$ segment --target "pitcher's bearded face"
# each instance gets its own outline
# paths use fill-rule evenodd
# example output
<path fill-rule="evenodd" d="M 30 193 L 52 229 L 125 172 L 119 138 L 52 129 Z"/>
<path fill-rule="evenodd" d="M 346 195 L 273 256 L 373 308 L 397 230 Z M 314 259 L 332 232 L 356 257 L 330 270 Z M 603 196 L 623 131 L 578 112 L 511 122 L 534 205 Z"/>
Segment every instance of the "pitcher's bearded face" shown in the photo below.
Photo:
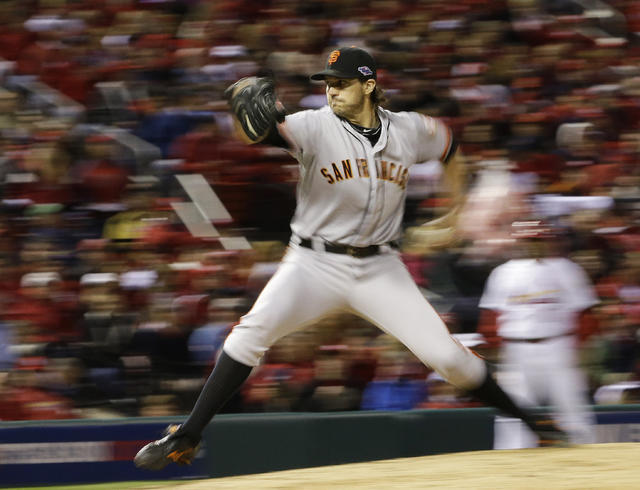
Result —
<path fill-rule="evenodd" d="M 368 96 L 365 91 L 365 85 L 356 78 L 352 79 L 342 79 L 331 77 L 325 78 L 326 88 L 326 92 L 328 104 L 335 114 L 341 117 L 348 118 L 356 114 L 361 111 L 366 97 Z"/>

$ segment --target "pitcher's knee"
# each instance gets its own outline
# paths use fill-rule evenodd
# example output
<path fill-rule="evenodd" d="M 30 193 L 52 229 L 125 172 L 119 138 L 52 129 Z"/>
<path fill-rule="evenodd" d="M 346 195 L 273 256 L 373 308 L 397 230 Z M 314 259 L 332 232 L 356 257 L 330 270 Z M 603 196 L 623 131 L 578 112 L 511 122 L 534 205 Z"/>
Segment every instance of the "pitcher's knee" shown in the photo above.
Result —
<path fill-rule="evenodd" d="M 223 346 L 224 351 L 235 360 L 244 364 L 251 366 L 257 366 L 265 353 L 271 345 L 271 342 L 266 339 L 263 330 L 259 327 L 239 324 L 235 326 L 227 338 Z"/>
<path fill-rule="evenodd" d="M 472 389 L 479 385 L 484 378 L 486 369 L 484 361 L 475 355 L 471 351 L 461 352 L 454 351 L 449 353 L 449 355 L 441 356 L 430 362 L 430 366 L 448 382 L 457 387 L 466 390 Z"/>

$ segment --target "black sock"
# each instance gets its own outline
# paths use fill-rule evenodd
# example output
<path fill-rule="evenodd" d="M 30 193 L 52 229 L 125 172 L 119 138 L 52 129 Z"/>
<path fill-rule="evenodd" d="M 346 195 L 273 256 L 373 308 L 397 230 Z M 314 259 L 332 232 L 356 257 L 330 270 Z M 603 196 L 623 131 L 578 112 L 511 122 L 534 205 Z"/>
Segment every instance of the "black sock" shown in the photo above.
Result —
<path fill-rule="evenodd" d="M 476 388 L 467 392 L 481 401 L 498 409 L 508 415 L 519 418 L 525 422 L 532 430 L 535 426 L 535 415 L 520 407 L 514 402 L 508 394 L 504 392 L 494 379 L 489 366 L 487 364 L 487 374 L 482 384 Z"/>
<path fill-rule="evenodd" d="M 224 405 L 245 381 L 253 368 L 236 361 L 226 354 L 223 350 L 211 374 L 207 380 L 189 416 L 180 428 L 179 433 L 185 435 L 193 441 L 199 441 L 203 430 L 212 418 Z"/>

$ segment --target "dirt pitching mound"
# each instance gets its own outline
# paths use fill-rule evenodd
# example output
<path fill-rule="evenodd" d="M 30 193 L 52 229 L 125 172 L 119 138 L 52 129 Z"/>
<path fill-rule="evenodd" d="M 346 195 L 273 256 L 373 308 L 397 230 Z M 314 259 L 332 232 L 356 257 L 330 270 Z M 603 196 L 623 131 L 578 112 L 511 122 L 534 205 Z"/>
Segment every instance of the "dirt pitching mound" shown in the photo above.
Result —
<path fill-rule="evenodd" d="M 195 481 L 171 485 L 179 490 L 224 489 L 288 489 L 292 490 L 309 489 L 454 489 L 459 490 L 492 489 L 534 489 L 538 490 L 563 489 L 640 489 L 640 444 L 632 443 L 582 445 L 568 448 L 545 448 L 510 450 L 479 451 L 331 466 Z"/>

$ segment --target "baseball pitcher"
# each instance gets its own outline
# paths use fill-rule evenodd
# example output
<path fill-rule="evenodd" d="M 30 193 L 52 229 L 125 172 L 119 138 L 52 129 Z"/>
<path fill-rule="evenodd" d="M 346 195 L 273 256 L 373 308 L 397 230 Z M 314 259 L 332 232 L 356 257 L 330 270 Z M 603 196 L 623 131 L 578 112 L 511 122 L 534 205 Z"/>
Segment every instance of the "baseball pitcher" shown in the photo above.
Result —
<path fill-rule="evenodd" d="M 456 145 L 449 128 L 436 119 L 414 112 L 393 113 L 381 107 L 382 91 L 377 87 L 377 63 L 367 51 L 354 47 L 341 47 L 330 52 L 324 69 L 310 77 L 326 84 L 327 106 L 287 115 L 277 100 L 272 80 L 260 78 L 244 78 L 226 90 L 239 133 L 246 142 L 276 145 L 286 148 L 299 162 L 300 176 L 297 191 L 297 208 L 291 224 L 291 242 L 280 266 L 252 307 L 227 338 L 223 350 L 190 415 L 182 425 L 169 428 L 165 437 L 142 448 L 135 458 L 136 466 L 149 469 L 161 469 L 170 462 L 187 463 L 191 461 L 205 426 L 246 379 L 268 349 L 280 338 L 335 312 L 349 312 L 360 316 L 398 339 L 422 361 L 451 383 L 509 414 L 522 419 L 546 440 L 563 440 L 564 434 L 524 412 L 498 387 L 483 360 L 454 339 L 443 322 L 421 293 L 399 256 L 397 242 L 400 236 L 409 167 L 418 163 L 438 159 L 456 169 Z"/>

